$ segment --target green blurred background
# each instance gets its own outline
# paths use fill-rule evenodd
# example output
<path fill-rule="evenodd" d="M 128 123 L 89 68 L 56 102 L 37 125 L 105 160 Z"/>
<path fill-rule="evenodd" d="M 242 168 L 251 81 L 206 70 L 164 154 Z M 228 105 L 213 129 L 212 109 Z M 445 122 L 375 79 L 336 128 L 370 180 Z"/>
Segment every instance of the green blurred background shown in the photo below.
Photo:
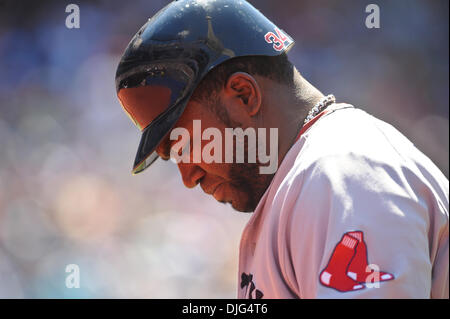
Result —
<path fill-rule="evenodd" d="M 68 29 L 65 25 L 67 3 L 63 1 L 0 1 L 0 298 L 235 298 L 237 288 L 237 265 L 240 234 L 251 214 L 237 213 L 196 189 L 185 189 L 175 164 L 158 160 L 151 169 L 135 177 L 130 173 L 140 134 L 122 110 L 115 96 L 114 75 L 117 64 L 124 49 L 133 35 L 152 15 L 169 2 L 160 0 L 132 1 L 75 1 L 81 12 L 81 29 Z M 449 168 L 448 0 L 405 0 L 368 2 L 360 0 L 252 0 L 253 4 L 298 41 L 289 56 L 301 73 L 325 94 L 334 93 L 339 101 L 353 104 L 394 125 L 431 158 L 448 177 Z M 381 8 L 381 29 L 365 28 L 365 7 L 372 2 Z M 80 267 L 81 283 L 80 289 L 67 289 L 65 266 L 76 263 Z"/>

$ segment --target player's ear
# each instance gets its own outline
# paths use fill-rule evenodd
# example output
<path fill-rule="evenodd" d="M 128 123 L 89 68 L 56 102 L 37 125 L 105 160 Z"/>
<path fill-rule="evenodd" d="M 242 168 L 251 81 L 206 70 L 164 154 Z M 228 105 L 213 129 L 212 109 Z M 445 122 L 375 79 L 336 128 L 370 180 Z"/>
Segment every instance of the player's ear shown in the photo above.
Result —
<path fill-rule="evenodd" d="M 261 90 L 255 78 L 249 74 L 244 72 L 236 72 L 229 77 L 225 86 L 224 91 L 225 95 L 230 98 L 237 99 L 242 105 L 246 110 L 249 116 L 253 116 L 257 114 L 261 107 L 262 98 L 261 95 Z"/>

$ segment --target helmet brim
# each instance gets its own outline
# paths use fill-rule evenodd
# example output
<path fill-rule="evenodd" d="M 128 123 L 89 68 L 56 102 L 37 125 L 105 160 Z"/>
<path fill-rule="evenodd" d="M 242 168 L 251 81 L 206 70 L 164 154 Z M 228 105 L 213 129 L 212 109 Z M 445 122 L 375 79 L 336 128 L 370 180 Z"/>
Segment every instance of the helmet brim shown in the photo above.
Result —
<path fill-rule="evenodd" d="M 159 157 L 155 150 L 168 133 L 170 132 L 184 111 L 188 102 L 188 98 L 185 98 L 151 123 L 142 133 L 139 145 L 135 159 L 132 172 L 133 174 L 137 174 L 143 171 L 155 162 Z"/>

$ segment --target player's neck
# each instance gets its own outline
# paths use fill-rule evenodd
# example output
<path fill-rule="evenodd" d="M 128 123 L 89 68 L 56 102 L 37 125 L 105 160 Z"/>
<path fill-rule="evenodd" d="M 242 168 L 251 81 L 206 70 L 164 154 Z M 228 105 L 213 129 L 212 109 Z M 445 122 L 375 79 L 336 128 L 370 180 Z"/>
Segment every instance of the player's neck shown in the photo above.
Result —
<path fill-rule="evenodd" d="M 310 111 L 324 96 L 323 94 L 300 75 L 297 70 L 295 70 L 294 77 L 294 88 L 288 88 L 285 95 L 290 97 L 285 101 L 283 107 L 281 108 L 282 112 L 279 128 L 279 161 L 280 165 L 286 154 L 293 145 L 303 125 L 305 119 Z"/>

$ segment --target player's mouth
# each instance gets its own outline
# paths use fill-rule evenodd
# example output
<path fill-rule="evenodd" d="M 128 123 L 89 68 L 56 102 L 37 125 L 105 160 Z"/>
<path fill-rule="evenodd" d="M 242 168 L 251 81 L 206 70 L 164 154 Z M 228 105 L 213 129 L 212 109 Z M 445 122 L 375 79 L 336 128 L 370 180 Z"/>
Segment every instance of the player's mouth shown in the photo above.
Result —
<path fill-rule="evenodd" d="M 216 200 L 220 202 L 224 203 L 228 202 L 225 199 L 225 187 L 224 182 L 221 182 L 214 185 L 208 186 L 210 185 L 205 185 L 205 183 L 200 182 L 200 185 L 202 189 L 205 193 L 213 196 Z"/>
<path fill-rule="evenodd" d="M 204 178 L 202 178 L 201 182 L 200 180 L 200 185 L 202 189 L 206 194 L 210 195 L 214 195 L 214 194 L 216 190 L 220 185 L 222 183 L 217 183 L 213 185 L 208 185 L 205 183 L 203 181 Z"/>
<path fill-rule="evenodd" d="M 222 183 L 217 186 L 212 195 L 218 201 L 223 203 L 227 202 L 224 198 L 225 192 L 224 194 L 225 187 L 226 186 Z"/>

